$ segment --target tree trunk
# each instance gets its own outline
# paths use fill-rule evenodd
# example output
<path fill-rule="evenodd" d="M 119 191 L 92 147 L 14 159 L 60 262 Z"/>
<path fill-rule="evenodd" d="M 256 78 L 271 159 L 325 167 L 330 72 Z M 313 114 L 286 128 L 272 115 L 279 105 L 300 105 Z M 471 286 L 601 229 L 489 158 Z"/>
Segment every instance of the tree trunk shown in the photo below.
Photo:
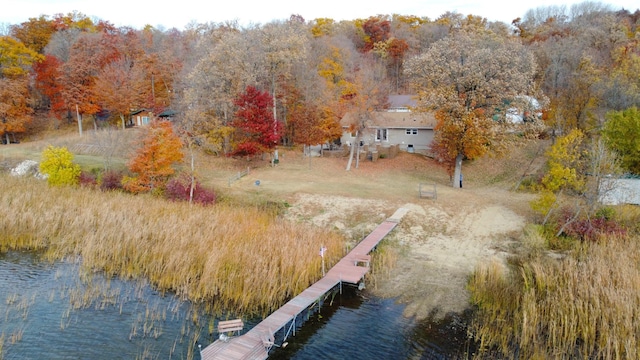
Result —
<path fill-rule="evenodd" d="M 121 113 L 120 117 L 122 122 L 122 129 L 124 130 L 126 129 L 125 120 L 124 116 Z"/>
<path fill-rule="evenodd" d="M 463 157 L 463 154 L 459 154 L 456 156 L 455 163 L 455 167 L 452 186 L 455 188 L 461 188 L 462 186 L 462 173 L 461 169 Z"/>
<path fill-rule="evenodd" d="M 76 105 L 76 111 L 78 124 L 79 130 L 79 134 L 81 137 L 83 133 L 82 124 L 82 119 L 80 115 L 78 105 Z"/>
<path fill-rule="evenodd" d="M 356 134 L 356 138 L 355 143 L 351 144 L 351 146 L 349 158 L 348 163 L 346 169 L 346 171 L 350 171 L 351 166 L 353 158 L 356 145 L 357 143 L 358 145 L 359 135 L 359 131 L 357 131 Z"/>

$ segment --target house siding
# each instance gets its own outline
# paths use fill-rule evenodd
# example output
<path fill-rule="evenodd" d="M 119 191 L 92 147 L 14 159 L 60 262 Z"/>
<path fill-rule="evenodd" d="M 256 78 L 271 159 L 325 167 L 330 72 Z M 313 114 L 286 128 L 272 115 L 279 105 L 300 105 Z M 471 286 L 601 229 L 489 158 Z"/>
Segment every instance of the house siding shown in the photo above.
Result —
<path fill-rule="evenodd" d="M 409 151 L 409 145 L 413 145 L 414 152 L 424 154 L 429 153 L 431 144 L 434 137 L 434 133 L 432 129 L 417 129 L 417 134 L 406 135 L 406 129 L 389 129 L 389 136 L 393 143 L 399 145 L 400 150 L 405 151 Z"/>
<path fill-rule="evenodd" d="M 599 196 L 599 201 L 605 205 L 612 205 L 629 204 L 640 205 L 640 179 L 610 179 L 612 180 L 604 179 L 602 185 L 602 189 L 609 189 Z"/>
<path fill-rule="evenodd" d="M 434 133 L 433 129 L 417 128 L 417 134 L 406 135 L 406 129 L 402 128 L 403 129 L 388 129 L 387 136 L 387 140 L 376 140 L 376 129 L 365 129 L 361 135 L 360 140 L 363 145 L 374 146 L 378 144 L 385 146 L 398 145 L 400 150 L 405 151 L 409 151 L 409 145 L 413 146 L 413 152 L 428 155 L 430 152 L 430 146 L 434 137 Z M 355 143 L 356 137 L 351 136 L 351 134 L 346 130 L 341 138 L 341 144 L 348 146 Z"/>

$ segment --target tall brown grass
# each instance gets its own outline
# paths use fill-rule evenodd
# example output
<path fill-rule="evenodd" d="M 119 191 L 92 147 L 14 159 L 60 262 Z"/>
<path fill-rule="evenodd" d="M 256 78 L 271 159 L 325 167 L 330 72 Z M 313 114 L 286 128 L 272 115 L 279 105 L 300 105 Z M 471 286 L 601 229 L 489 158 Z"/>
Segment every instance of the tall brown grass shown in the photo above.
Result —
<path fill-rule="evenodd" d="M 300 292 L 321 276 L 321 261 L 317 251 L 322 244 L 329 249 L 327 261 L 330 266 L 343 255 L 343 238 L 335 232 L 284 221 L 269 211 L 262 210 L 258 207 L 236 207 L 226 204 L 210 207 L 190 206 L 184 203 L 172 203 L 149 196 L 134 196 L 118 192 L 104 193 L 89 189 L 65 187 L 53 188 L 40 181 L 0 175 L 0 251 L 15 249 L 43 249 L 48 259 L 59 259 L 71 256 L 80 256 L 83 267 L 123 278 L 147 278 L 161 291 L 175 291 L 178 295 L 207 304 L 213 313 L 229 308 L 240 314 L 266 314 L 279 306 L 287 299 Z"/>
<path fill-rule="evenodd" d="M 493 263 L 479 267 L 470 281 L 472 300 L 478 307 L 478 316 L 471 330 L 476 339 L 480 341 L 483 351 L 481 356 L 493 357 L 496 352 L 507 358 L 540 359 L 564 359 L 568 358 L 587 359 L 640 359 L 640 238 L 636 236 L 624 239 L 608 239 L 608 242 L 587 244 L 561 260 L 557 260 L 543 254 L 519 264 L 511 271 L 499 264 Z"/>

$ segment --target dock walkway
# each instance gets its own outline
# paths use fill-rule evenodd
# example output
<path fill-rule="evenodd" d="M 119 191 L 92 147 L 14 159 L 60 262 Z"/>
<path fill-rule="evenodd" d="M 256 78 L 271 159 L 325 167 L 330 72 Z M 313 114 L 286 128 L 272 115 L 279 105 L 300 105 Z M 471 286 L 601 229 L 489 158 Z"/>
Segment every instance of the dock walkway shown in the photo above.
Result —
<path fill-rule="evenodd" d="M 246 333 L 240 336 L 230 338 L 226 340 L 217 340 L 201 351 L 201 360 L 215 360 L 267 359 L 269 351 L 273 346 L 278 346 L 274 340 L 276 332 L 283 330 L 283 341 L 305 320 L 302 314 L 312 306 L 321 304 L 324 296 L 337 286 L 341 287 L 342 283 L 359 284 L 369 269 L 370 253 L 389 232 L 393 230 L 408 210 L 400 208 L 353 248 L 350 252 L 328 271 L 324 277 L 285 304 Z"/>

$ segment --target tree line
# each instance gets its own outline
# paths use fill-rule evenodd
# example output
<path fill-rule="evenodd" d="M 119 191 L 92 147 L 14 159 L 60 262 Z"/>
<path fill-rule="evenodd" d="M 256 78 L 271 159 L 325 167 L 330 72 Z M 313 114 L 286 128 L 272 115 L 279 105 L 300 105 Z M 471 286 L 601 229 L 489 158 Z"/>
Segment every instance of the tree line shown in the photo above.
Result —
<path fill-rule="evenodd" d="M 389 94 L 417 94 L 419 110 L 435 111 L 439 121 L 434 151 L 457 177 L 461 158 L 473 158 L 502 145 L 496 138 L 494 123 L 503 121 L 507 111 L 525 97 L 534 97 L 541 103 L 539 116 L 529 116 L 529 120 L 544 125 L 552 136 L 569 133 L 574 128 L 593 135 L 603 127 L 610 111 L 623 111 L 640 105 L 640 78 L 639 11 L 617 10 L 599 3 L 587 2 L 569 7 L 552 6 L 533 9 L 511 23 L 493 22 L 478 16 L 448 12 L 435 19 L 410 15 L 379 15 L 342 22 L 327 18 L 307 20 L 298 15 L 264 24 L 241 26 L 236 22 L 190 24 L 183 30 L 172 29 L 116 27 L 108 21 L 92 19 L 81 13 L 43 15 L 8 27 L 0 41 L 0 132 L 6 142 L 29 131 L 34 114 L 50 113 L 52 122 L 65 123 L 77 117 L 91 117 L 98 128 L 103 117 L 122 126 L 132 110 L 147 109 L 157 114 L 169 108 L 178 113 L 175 123 L 199 141 L 207 141 L 218 154 L 248 155 L 269 151 L 278 145 L 319 144 L 338 139 L 343 130 L 339 121 L 347 111 L 355 113 L 351 131 L 363 130 L 372 112 L 386 107 Z"/>

